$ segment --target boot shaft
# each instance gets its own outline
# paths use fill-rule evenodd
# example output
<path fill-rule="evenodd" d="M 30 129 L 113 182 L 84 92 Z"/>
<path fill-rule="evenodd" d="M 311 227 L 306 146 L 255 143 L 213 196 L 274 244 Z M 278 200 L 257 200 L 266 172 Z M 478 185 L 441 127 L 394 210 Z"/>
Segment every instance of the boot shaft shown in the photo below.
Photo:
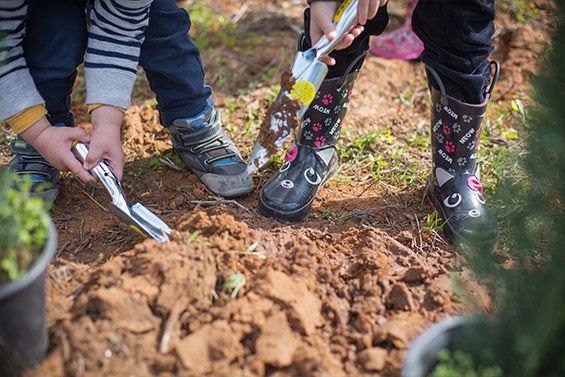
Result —
<path fill-rule="evenodd" d="M 448 95 L 438 73 L 430 67 L 426 67 L 431 89 L 431 100 L 432 104 L 431 117 L 432 159 L 434 172 L 438 167 L 452 174 L 465 174 L 474 175 L 477 169 L 477 152 L 479 145 L 481 124 L 489 101 L 499 76 L 500 66 L 498 62 L 492 60 L 491 65 L 492 80 L 489 87 L 484 94 L 484 101 L 479 104 L 473 104 L 465 103 Z"/>
<path fill-rule="evenodd" d="M 448 96 L 443 96 L 437 89 L 432 88 L 431 92 L 432 106 L 432 128 L 431 132 L 432 138 L 432 159 L 434 167 L 440 167 L 453 174 L 466 172 L 472 175 L 476 168 L 477 149 L 479 145 L 481 124 L 487 107 L 488 95 L 483 104 L 474 105 L 461 102 Z"/>
<path fill-rule="evenodd" d="M 349 107 L 349 101 L 358 72 L 352 72 L 343 77 L 328 79 L 323 82 L 314 99 L 302 119 L 298 144 L 305 145 L 314 148 L 322 148 L 328 146 L 335 146 L 339 137 L 343 120 Z"/>

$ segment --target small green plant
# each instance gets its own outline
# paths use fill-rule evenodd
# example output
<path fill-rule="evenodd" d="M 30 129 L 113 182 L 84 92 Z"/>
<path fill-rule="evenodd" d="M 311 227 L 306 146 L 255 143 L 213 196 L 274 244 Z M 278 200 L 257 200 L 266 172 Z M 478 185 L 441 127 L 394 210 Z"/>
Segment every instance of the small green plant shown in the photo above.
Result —
<path fill-rule="evenodd" d="M 503 376 L 501 368 L 497 366 L 484 366 L 476 365 L 474 358 L 470 354 L 460 351 L 451 352 L 447 350 L 443 350 L 438 354 L 439 363 L 428 377 L 501 377 Z"/>
<path fill-rule="evenodd" d="M 237 295 L 240 290 L 246 283 L 246 279 L 244 275 L 240 273 L 234 273 L 225 281 L 223 288 L 224 292 L 228 292 L 231 291 L 230 298 L 235 299 Z"/>
<path fill-rule="evenodd" d="M 16 177 L 9 173 L 3 173 L 0 177 L 0 282 L 15 280 L 23 276 L 39 256 L 48 236 L 48 216 L 44 210 L 44 202 L 40 199 L 30 197 L 29 190 L 32 182 L 26 181 L 18 182 L 19 191 L 14 189 Z"/>
<path fill-rule="evenodd" d="M 249 246 L 245 251 L 237 251 L 236 254 L 241 255 L 249 255 L 254 256 L 262 260 L 266 260 L 267 258 L 266 254 L 263 252 L 259 252 L 254 250 L 259 246 L 258 242 L 255 242 Z"/>
<path fill-rule="evenodd" d="M 199 235 L 199 231 L 194 231 L 186 240 L 186 244 L 188 245 L 192 243 Z"/>
<path fill-rule="evenodd" d="M 429 213 L 426 217 L 426 226 L 421 229 L 425 233 L 431 233 L 435 231 L 439 233 L 442 231 L 444 223 L 443 222 L 437 211 L 434 210 L 433 212 Z"/>

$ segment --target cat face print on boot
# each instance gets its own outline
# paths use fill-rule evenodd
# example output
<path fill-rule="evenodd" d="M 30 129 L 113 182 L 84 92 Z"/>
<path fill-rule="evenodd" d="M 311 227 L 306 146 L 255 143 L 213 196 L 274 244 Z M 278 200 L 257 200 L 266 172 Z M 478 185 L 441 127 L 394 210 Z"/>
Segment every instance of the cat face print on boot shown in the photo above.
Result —
<path fill-rule="evenodd" d="M 302 220 L 310 213 L 311 207 L 317 193 L 336 171 L 338 158 L 335 146 L 337 142 L 341 126 L 349 105 L 349 98 L 357 73 L 351 73 L 344 77 L 324 80 L 315 98 L 302 118 L 301 127 L 301 134 L 296 144 L 286 155 L 286 162 L 281 168 L 265 185 L 260 193 L 258 210 L 261 214 L 285 222 L 293 222 Z"/>
<path fill-rule="evenodd" d="M 483 103 L 476 105 L 464 103 L 448 96 L 438 76 L 432 69 L 427 68 L 434 81 L 439 84 L 440 90 L 431 88 L 432 110 L 432 175 L 428 190 L 428 195 L 433 205 L 444 221 L 444 233 L 451 243 L 483 248 L 491 248 L 495 246 L 498 234 L 496 220 L 490 213 L 485 205 L 477 160 L 477 151 L 479 144 L 481 123 L 493 88 L 498 76 L 499 67 L 497 63 L 493 63 L 495 70 L 491 86 L 487 92 Z"/>

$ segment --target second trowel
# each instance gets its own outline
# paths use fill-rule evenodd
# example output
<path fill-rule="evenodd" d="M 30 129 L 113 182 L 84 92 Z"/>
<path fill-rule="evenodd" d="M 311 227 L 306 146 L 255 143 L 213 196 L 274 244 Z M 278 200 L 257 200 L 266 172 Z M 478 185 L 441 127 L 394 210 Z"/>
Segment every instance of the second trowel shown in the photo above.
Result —
<path fill-rule="evenodd" d="M 152 238 L 162 243 L 168 241 L 171 233 L 171 228 L 147 208 L 140 203 L 136 203 L 130 206 L 127 203 L 121 184 L 106 161 L 101 161 L 98 165 L 91 170 L 91 174 L 95 176 L 103 185 L 110 195 L 112 202 L 108 207 L 109 211 L 123 223 L 144 236 Z M 89 149 L 87 144 L 77 143 L 73 147 L 73 152 L 80 162 L 84 162 Z"/>
<path fill-rule="evenodd" d="M 336 36 L 330 41 L 325 35 L 310 49 L 298 52 L 291 69 L 293 83 L 291 88 L 285 88 L 284 79 L 279 93 L 267 114 L 270 119 L 265 119 L 267 127 L 261 127 L 259 135 L 249 158 L 247 170 L 249 174 L 254 173 L 265 164 L 275 152 L 281 149 L 292 130 L 290 126 L 291 118 L 297 116 L 301 118 L 309 107 L 328 72 L 328 66 L 322 61 L 339 46 L 346 35 L 358 22 L 358 0 L 345 0 L 339 7 L 334 17 Z M 284 105 L 289 99 L 297 103 L 298 111 L 292 115 Z"/>

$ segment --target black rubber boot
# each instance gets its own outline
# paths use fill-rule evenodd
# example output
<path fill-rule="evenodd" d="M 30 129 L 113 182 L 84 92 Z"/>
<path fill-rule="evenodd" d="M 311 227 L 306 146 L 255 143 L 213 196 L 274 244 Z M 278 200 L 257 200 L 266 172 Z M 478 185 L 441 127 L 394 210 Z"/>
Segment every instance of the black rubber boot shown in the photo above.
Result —
<path fill-rule="evenodd" d="M 301 134 L 296 145 L 286 154 L 286 161 L 279 171 L 265 185 L 260 193 L 258 210 L 263 215 L 284 222 L 295 222 L 304 219 L 310 212 L 312 204 L 317 193 L 336 171 L 338 158 L 336 146 L 342 122 L 349 106 L 349 98 L 358 72 L 346 74 L 342 77 L 325 80 L 317 93 L 315 98 L 303 118 L 301 125 Z"/>
<path fill-rule="evenodd" d="M 444 221 L 443 231 L 451 244 L 461 244 L 482 248 L 494 248 L 498 234 L 496 220 L 486 207 L 476 157 L 477 150 L 479 145 L 481 122 L 494 86 L 498 77 L 499 63 L 493 62 L 495 69 L 493 80 L 482 104 L 474 105 L 461 102 L 447 95 L 439 77 L 436 72 L 428 68 L 429 73 L 440 89 L 431 88 L 432 110 L 432 173 L 427 193 L 433 205 Z"/>

